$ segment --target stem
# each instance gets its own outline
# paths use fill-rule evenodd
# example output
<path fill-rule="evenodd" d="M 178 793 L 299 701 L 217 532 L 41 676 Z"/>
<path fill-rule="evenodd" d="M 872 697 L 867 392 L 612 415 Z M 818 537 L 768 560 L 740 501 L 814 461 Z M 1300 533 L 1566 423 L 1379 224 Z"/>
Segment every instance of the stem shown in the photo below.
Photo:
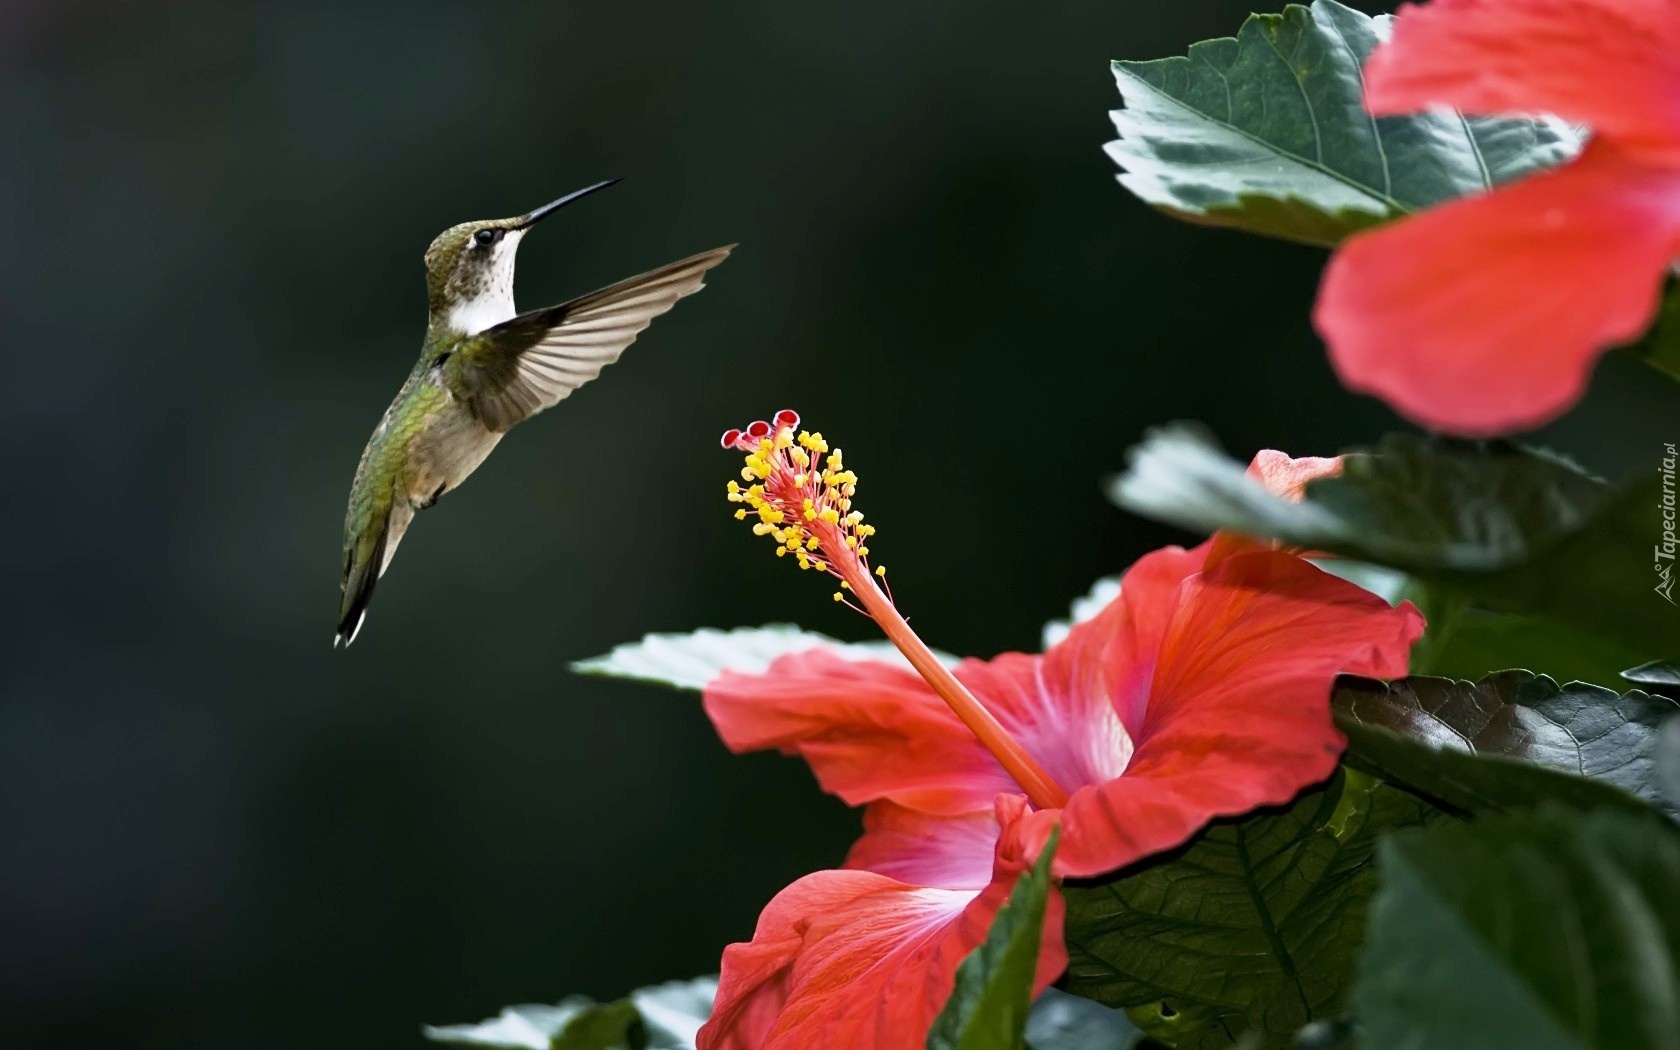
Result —
<path fill-rule="evenodd" d="M 914 632 L 868 574 L 845 573 L 852 590 L 887 637 L 996 759 L 1039 809 L 1059 809 L 1067 804 L 1068 795 L 990 713 L 955 677 Z"/>

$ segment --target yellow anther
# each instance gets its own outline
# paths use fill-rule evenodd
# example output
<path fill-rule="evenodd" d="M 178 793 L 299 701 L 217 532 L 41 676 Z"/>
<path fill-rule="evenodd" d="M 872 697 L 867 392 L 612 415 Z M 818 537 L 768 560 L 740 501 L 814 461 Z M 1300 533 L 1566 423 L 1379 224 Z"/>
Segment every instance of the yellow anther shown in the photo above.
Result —
<path fill-rule="evenodd" d="M 774 445 L 775 449 L 786 449 L 792 447 L 794 440 L 791 428 L 783 427 L 778 430 L 775 436 Z"/>
<path fill-rule="evenodd" d="M 742 508 L 735 511 L 734 516 L 736 520 L 744 520 L 747 515 L 746 509 Z"/>
<path fill-rule="evenodd" d="M 767 535 L 774 531 L 774 526 L 767 522 L 762 521 L 754 524 L 752 528 L 755 535 Z"/>
<path fill-rule="evenodd" d="M 832 597 L 835 602 L 840 602 L 844 600 L 841 592 L 839 591 L 834 592 Z"/>
<path fill-rule="evenodd" d="M 802 487 L 805 485 L 808 479 L 808 475 L 804 473 L 795 474 L 794 481 L 795 485 Z"/>
<path fill-rule="evenodd" d="M 886 569 L 884 565 L 876 567 L 875 574 L 879 577 L 884 577 L 886 573 Z"/>
<path fill-rule="evenodd" d="M 860 525 L 857 530 L 858 535 L 865 537 L 873 536 L 876 531 L 875 527 L 871 525 Z"/>
<path fill-rule="evenodd" d="M 826 571 L 827 565 L 822 559 L 818 559 L 811 562 L 811 565 L 818 571 Z"/>
<path fill-rule="evenodd" d="M 846 540 L 847 547 L 852 549 L 856 549 L 858 545 L 858 539 L 854 536 L 848 536 Z"/>
<path fill-rule="evenodd" d="M 845 521 L 848 526 L 856 526 L 862 522 L 864 516 L 861 512 L 853 511 L 846 516 Z"/>
<path fill-rule="evenodd" d="M 851 588 L 849 583 L 842 579 L 840 585 L 843 590 L 850 590 Z"/>
<path fill-rule="evenodd" d="M 808 538 L 806 542 L 807 549 L 814 551 L 818 549 L 820 544 L 819 538 L 813 535 Z"/>
<path fill-rule="evenodd" d="M 782 547 L 778 547 L 776 550 L 776 557 L 783 557 L 787 554 L 786 548 Z"/>
<path fill-rule="evenodd" d="M 842 498 L 837 501 L 838 507 L 842 510 L 850 510 L 852 501 L 848 498 Z"/>
<path fill-rule="evenodd" d="M 859 557 L 867 557 L 869 552 L 869 548 L 865 546 L 861 546 L 857 548 L 857 553 Z"/>

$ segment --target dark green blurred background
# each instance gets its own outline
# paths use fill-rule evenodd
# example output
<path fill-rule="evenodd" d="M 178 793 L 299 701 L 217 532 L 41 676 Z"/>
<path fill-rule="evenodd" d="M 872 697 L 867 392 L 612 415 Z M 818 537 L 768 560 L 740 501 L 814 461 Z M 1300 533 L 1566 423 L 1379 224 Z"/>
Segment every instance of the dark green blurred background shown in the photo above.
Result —
<path fill-rule="evenodd" d="M 689 695 L 568 675 L 567 663 L 651 631 L 789 620 L 852 638 L 871 631 L 729 518 L 722 487 L 739 465 L 715 444 L 723 428 L 790 406 L 846 450 L 902 606 L 933 645 L 973 654 L 1036 647 L 1040 628 L 1096 577 L 1179 535 L 1111 510 L 1097 488 L 1148 424 L 1206 418 L 1231 449 L 1321 453 L 1373 438 L 1392 417 L 1338 389 L 1306 322 L 1321 253 L 1182 225 L 1147 211 L 1113 183 L 1109 58 L 1163 56 L 1238 27 L 1249 0 L 795 4 L 225 4 L 202 1 L 12 3 L 0 17 L 4 266 L 7 629 L 0 728 L 0 991 L 5 1045 L 34 1047 L 415 1046 L 418 1023 L 475 1020 L 510 1002 L 593 994 L 714 970 L 723 943 L 748 936 L 760 905 L 794 876 L 840 861 L 857 821 L 790 760 L 726 755 Z M 604 379 L 506 441 L 466 489 L 420 519 L 351 652 L 331 651 L 343 502 L 360 447 L 416 355 L 424 317 L 420 251 L 448 223 L 515 212 L 609 175 L 627 180 L 543 226 L 521 252 L 520 303 L 540 306 L 721 242 L 743 243 L 706 290 L 657 324 Z"/>

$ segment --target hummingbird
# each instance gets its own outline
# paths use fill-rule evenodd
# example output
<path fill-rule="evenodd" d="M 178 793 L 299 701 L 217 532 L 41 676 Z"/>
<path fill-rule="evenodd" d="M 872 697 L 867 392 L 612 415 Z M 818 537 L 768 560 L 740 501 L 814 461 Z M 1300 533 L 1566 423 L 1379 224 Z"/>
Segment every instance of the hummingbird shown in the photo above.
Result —
<path fill-rule="evenodd" d="M 726 259 L 735 244 L 700 253 L 555 306 L 518 314 L 514 306 L 513 283 L 517 245 L 536 224 L 571 202 L 621 181 L 613 178 L 578 190 L 518 217 L 460 223 L 437 235 L 425 253 L 429 320 L 420 357 L 368 440 L 355 473 L 345 518 L 340 608 L 334 646 L 351 644 L 361 628 L 376 583 L 390 563 L 414 516 L 460 485 L 480 465 L 510 428 L 564 399 L 613 363 L 646 327 L 683 297 L 701 289 L 706 272 Z"/>

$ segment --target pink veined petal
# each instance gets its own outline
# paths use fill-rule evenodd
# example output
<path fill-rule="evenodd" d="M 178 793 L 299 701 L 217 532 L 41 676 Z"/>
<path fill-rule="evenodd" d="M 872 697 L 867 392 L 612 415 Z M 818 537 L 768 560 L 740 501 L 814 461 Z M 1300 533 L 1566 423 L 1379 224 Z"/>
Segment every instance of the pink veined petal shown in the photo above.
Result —
<path fill-rule="evenodd" d="M 780 657 L 759 675 L 727 672 L 705 687 L 702 704 L 729 749 L 738 752 L 772 748 L 806 759 L 824 789 L 854 806 L 886 798 L 928 812 L 950 814 L 989 810 L 996 795 L 1020 789 L 935 693 L 912 671 L 876 661 L 849 660 L 821 649 Z"/>
<path fill-rule="evenodd" d="M 1319 478 L 1339 474 L 1343 466 L 1341 457 L 1313 457 L 1293 458 L 1277 450 L 1261 450 L 1250 463 L 1246 474 L 1259 481 L 1274 495 L 1292 502 L 1299 502 L 1305 498 L 1305 488 L 1308 483 Z M 1237 533 L 1221 530 L 1203 545 L 1206 549 L 1205 567 L 1209 568 L 1232 555 L 1261 550 L 1279 549 L 1280 543 L 1260 540 Z"/>
<path fill-rule="evenodd" d="M 1295 458 L 1277 450 L 1265 449 L 1258 452 L 1248 468 L 1247 473 L 1258 480 L 1274 495 L 1292 502 L 1299 502 L 1305 498 L 1305 488 L 1308 483 L 1320 478 L 1341 474 L 1342 457 L 1307 457 Z"/>
<path fill-rule="evenodd" d="M 1381 397 L 1402 414 L 1428 427 L 1469 435 L 1492 435 L 1536 426 L 1558 416 L 1581 396 L 1598 353 L 1640 335 L 1655 313 L 1664 275 L 1680 247 L 1680 172 L 1633 162 L 1600 140 L 1571 164 L 1474 198 L 1459 200 L 1353 238 L 1336 253 L 1321 284 L 1314 321 L 1346 386 Z"/>
<path fill-rule="evenodd" d="M 1154 651 L 1122 650 L 1111 657 L 1119 664 L 1152 667 L 1147 695 L 1137 722 L 1132 760 L 1122 776 L 1078 789 L 1060 814 L 1064 837 L 1055 861 L 1058 875 L 1082 877 L 1100 875 L 1180 844 L 1211 819 L 1285 801 L 1330 773 L 1346 742 L 1331 723 L 1329 701 L 1333 679 L 1342 672 L 1388 677 L 1404 675 L 1410 648 L 1422 632 L 1422 618 L 1409 603 L 1397 608 L 1289 553 L 1264 551 L 1234 555 L 1183 582 L 1171 607 L 1171 621 Z M 1034 840 L 1040 842 L 1057 815 L 1039 812 L 1026 818 Z"/>
<path fill-rule="evenodd" d="M 911 884 L 937 888 L 979 890 L 992 881 L 993 855 L 1001 829 L 992 809 L 953 816 L 934 816 L 883 801 L 870 804 L 863 813 L 864 832 L 846 857 L 845 867 L 872 871 Z"/>
<path fill-rule="evenodd" d="M 1085 783 L 1121 774 L 1133 751 L 1130 738 L 1110 695 L 1113 677 L 1103 672 L 1096 661 L 1085 662 L 1006 652 L 989 661 L 969 660 L 960 665 L 956 675 L 1059 785 L 1069 791 Z M 1085 640 L 1102 629 L 1083 632 L 1078 624 L 1060 647 L 1090 645 L 1101 648 L 1103 639 Z"/>
<path fill-rule="evenodd" d="M 1390 41 L 1376 50 L 1365 67 L 1366 103 L 1378 115 L 1411 113 L 1433 105 L 1449 105 L 1474 114 L 1548 113 L 1591 126 L 1601 137 L 1616 139 L 1623 147 L 1649 149 L 1670 155 L 1680 152 L 1680 8 L 1668 0 L 1435 0 L 1427 5 L 1402 5 Z"/>
<path fill-rule="evenodd" d="M 1190 550 L 1168 546 L 1142 556 L 1122 577 L 1120 595 L 1090 620 L 1074 626 L 1065 638 L 1044 654 L 1044 677 L 1053 703 L 1081 709 L 1095 702 L 1111 706 L 1127 736 L 1126 753 L 1128 762 L 1155 669 L 1153 657 L 1171 624 L 1179 587 L 1186 578 L 1201 571 L 1212 548 L 1212 541 Z M 1088 776 L 1064 785 L 1069 791 L 1102 778 Z M 1080 750 L 1090 745 L 1087 741 L 1066 741 L 1060 747 Z M 1121 658 L 1122 653 L 1140 654 L 1134 659 Z"/>
<path fill-rule="evenodd" d="M 921 1050 L 929 1027 L 951 992 L 958 963 L 987 935 L 991 922 L 1028 863 L 1020 836 L 1006 832 L 996 841 L 993 879 L 981 890 L 929 889 L 865 871 L 825 871 L 804 877 L 779 894 L 766 909 L 751 943 L 726 949 L 714 1013 L 700 1033 L 699 1050 L 800 1050 L 822 1046 Z M 1048 903 L 1034 992 L 1047 987 L 1066 966 L 1066 952 L 1061 936 L 1063 904 L 1054 888 Z M 1025 803 L 1017 796 L 998 799 L 997 813 L 1006 829 L 1018 825 Z"/>

